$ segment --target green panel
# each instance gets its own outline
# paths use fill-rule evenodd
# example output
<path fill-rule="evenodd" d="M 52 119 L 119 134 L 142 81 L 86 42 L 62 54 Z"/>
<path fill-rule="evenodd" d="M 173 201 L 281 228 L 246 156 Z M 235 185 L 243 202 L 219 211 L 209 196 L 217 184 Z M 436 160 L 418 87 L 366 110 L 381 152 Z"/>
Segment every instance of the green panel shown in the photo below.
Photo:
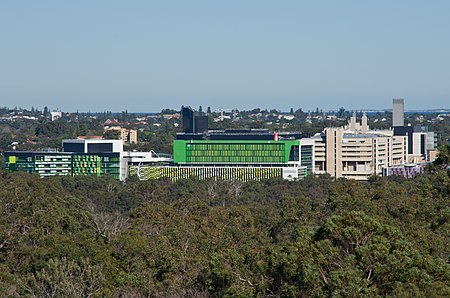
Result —
<path fill-rule="evenodd" d="M 200 163 L 204 164 L 213 163 L 237 163 L 241 164 L 250 163 L 260 163 L 264 164 L 283 163 L 287 163 L 289 159 L 290 150 L 292 146 L 299 146 L 299 141 L 285 141 L 263 140 L 242 140 L 238 141 L 234 140 L 193 140 L 189 141 L 183 140 L 176 140 L 174 143 L 174 163 Z"/>
<path fill-rule="evenodd" d="M 31 173 L 37 172 L 42 177 L 58 175 L 93 175 L 100 176 L 105 174 L 109 174 L 115 178 L 120 179 L 120 158 L 118 153 L 116 156 L 101 157 L 97 155 L 91 155 L 79 154 L 71 155 L 62 153 L 60 154 L 47 154 L 43 152 L 19 152 L 15 155 L 7 155 L 5 166 L 6 166 L 9 172 L 20 171 Z"/>
<path fill-rule="evenodd" d="M 186 147 L 187 141 L 183 140 L 175 140 L 173 143 L 173 159 L 175 163 L 185 163 L 187 160 Z"/>
<path fill-rule="evenodd" d="M 74 155 L 72 159 L 72 171 L 73 175 L 93 175 L 100 176 L 101 174 L 101 159 L 99 156 L 93 155 Z"/>

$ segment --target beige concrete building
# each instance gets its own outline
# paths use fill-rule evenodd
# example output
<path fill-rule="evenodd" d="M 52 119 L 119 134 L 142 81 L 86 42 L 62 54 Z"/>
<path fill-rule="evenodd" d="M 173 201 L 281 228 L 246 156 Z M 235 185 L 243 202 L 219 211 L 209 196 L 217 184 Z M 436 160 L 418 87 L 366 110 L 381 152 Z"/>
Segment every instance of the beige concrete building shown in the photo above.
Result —
<path fill-rule="evenodd" d="M 132 144 L 136 144 L 137 142 L 137 130 L 123 128 L 119 126 L 114 126 L 110 127 L 105 127 L 105 131 L 117 131 L 119 134 L 119 139 L 123 140 L 124 143 Z"/>
<path fill-rule="evenodd" d="M 393 130 L 385 130 L 381 131 L 373 130 L 369 130 L 367 123 L 367 118 L 364 113 L 360 124 L 356 120 L 355 113 L 350 120 L 348 126 L 336 128 L 334 127 L 327 128 L 320 134 L 312 138 L 314 141 L 314 160 L 315 162 L 314 173 L 319 174 L 323 174 L 327 173 L 334 177 L 338 178 L 342 177 L 359 180 L 365 180 L 370 176 L 374 174 L 381 174 L 383 167 L 402 164 L 406 162 L 407 154 L 407 136 L 394 136 Z"/>
<path fill-rule="evenodd" d="M 136 144 L 137 142 L 137 130 L 129 129 L 122 129 L 120 130 L 121 138 L 122 140 L 127 143 L 132 144 Z"/>

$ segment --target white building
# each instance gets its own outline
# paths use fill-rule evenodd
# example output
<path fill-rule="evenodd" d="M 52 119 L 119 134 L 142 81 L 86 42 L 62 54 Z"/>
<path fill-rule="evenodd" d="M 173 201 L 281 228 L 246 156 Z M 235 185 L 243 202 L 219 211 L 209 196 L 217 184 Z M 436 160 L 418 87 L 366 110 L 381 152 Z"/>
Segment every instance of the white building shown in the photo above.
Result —
<path fill-rule="evenodd" d="M 51 117 L 51 121 L 54 121 L 60 119 L 62 116 L 62 112 L 60 111 L 52 111 L 51 113 L 50 111 Z"/>

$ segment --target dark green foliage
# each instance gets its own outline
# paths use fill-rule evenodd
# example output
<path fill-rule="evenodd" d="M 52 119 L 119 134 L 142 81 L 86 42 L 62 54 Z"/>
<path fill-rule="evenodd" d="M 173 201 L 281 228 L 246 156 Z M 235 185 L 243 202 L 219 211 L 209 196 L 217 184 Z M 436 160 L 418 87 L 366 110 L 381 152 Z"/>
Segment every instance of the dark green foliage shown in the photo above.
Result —
<path fill-rule="evenodd" d="M 450 188 L 448 171 L 444 170 L 431 174 L 420 175 L 413 180 L 373 177 L 366 183 L 342 179 L 334 180 L 327 176 L 309 177 L 302 181 L 290 182 L 278 179 L 246 183 L 219 181 L 182 180 L 176 183 L 165 180 L 140 181 L 131 179 L 124 184 L 109 177 L 53 177 L 45 179 L 23 173 L 3 174 L 0 178 L 0 290 L 5 296 L 106 297 L 321 297 L 446 297 L 450 296 L 449 242 Z"/>

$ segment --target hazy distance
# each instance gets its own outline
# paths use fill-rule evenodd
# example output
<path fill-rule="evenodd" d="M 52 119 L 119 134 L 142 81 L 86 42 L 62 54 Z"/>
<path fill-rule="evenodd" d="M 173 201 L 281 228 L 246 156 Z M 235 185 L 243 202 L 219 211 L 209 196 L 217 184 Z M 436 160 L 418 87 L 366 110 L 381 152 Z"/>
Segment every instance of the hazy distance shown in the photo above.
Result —
<path fill-rule="evenodd" d="M 200 1 L 0 1 L 0 106 L 41 107 L 46 106 L 67 111 L 159 111 L 164 108 L 178 108 L 183 104 L 199 107 L 252 109 L 256 107 L 285 110 L 292 108 L 335 110 L 342 106 L 348 109 L 386 109 L 391 107 L 391 98 L 404 96 L 407 109 L 450 108 L 450 17 L 450 1 Z"/>

